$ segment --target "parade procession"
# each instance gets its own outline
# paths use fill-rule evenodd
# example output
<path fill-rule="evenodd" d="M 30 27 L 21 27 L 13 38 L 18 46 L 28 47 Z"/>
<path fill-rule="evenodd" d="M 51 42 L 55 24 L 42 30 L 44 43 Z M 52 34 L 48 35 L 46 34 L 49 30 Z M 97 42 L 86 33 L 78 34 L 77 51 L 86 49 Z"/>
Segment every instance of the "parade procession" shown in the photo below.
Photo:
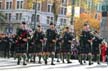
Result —
<path fill-rule="evenodd" d="M 3 58 L 12 58 L 18 61 L 17 62 L 16 64 L 19 65 L 21 64 L 26 65 L 30 63 L 36 63 L 43 64 L 47 65 L 49 63 L 49 59 L 51 59 L 50 65 L 55 65 L 55 61 L 59 63 L 60 62 L 64 63 L 68 63 L 68 64 L 72 63 L 72 60 L 78 60 L 78 63 L 82 65 L 84 65 L 86 62 L 87 61 L 89 62 L 88 65 L 93 65 L 94 60 L 98 64 L 100 64 L 102 62 L 108 62 L 106 59 L 108 59 L 108 49 L 107 44 L 103 38 L 101 37 L 100 36 L 98 31 L 91 31 L 90 26 L 89 24 L 85 23 L 83 26 L 82 31 L 79 37 L 77 39 L 75 35 L 75 34 L 70 31 L 70 27 L 69 26 L 65 26 L 63 30 L 59 32 L 56 30 L 56 26 L 55 24 L 51 22 L 49 25 L 49 28 L 46 29 L 46 31 L 43 30 L 41 25 L 37 25 L 37 27 L 34 31 L 30 30 L 28 30 L 26 22 L 22 22 L 17 29 L 17 33 L 12 35 L 0 34 L 0 56 Z"/>
<path fill-rule="evenodd" d="M 108 71 L 108 0 L 0 0 L 0 71 Z"/>

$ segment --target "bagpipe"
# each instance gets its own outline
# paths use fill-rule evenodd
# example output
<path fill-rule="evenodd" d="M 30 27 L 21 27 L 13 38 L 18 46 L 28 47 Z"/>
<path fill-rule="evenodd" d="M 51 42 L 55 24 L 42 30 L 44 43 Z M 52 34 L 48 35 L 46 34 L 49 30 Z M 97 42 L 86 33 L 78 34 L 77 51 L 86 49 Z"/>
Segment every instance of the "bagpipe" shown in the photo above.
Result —
<path fill-rule="evenodd" d="M 27 42 L 28 40 L 26 37 L 27 40 L 26 41 L 22 40 L 24 39 L 26 35 L 28 35 L 27 31 L 25 31 L 22 33 L 17 37 L 16 44 L 20 43 L 20 41 L 22 41 Z"/>

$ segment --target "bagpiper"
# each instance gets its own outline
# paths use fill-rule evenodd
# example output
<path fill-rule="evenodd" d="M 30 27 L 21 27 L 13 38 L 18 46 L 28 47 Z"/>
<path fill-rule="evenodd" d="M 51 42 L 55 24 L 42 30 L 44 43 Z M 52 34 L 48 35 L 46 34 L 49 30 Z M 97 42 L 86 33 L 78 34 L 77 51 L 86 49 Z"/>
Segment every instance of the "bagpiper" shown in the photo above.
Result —
<path fill-rule="evenodd" d="M 25 22 L 23 22 L 20 24 L 20 28 L 18 28 L 16 35 L 17 35 L 16 46 L 17 44 L 16 51 L 16 55 L 18 59 L 17 64 L 19 65 L 21 61 L 21 58 L 23 58 L 23 65 L 27 65 L 26 61 L 27 55 L 27 43 L 30 38 L 30 35 L 27 29 L 25 28 L 27 27 Z"/>
<path fill-rule="evenodd" d="M 43 33 L 41 25 L 38 25 L 36 30 L 34 34 L 32 39 L 34 43 L 33 49 L 34 47 L 34 53 L 36 53 L 36 55 L 37 55 L 39 59 L 38 63 L 41 63 L 41 59 L 43 50 L 43 45 L 44 37 L 44 33 Z M 34 54 L 33 60 L 35 63 L 35 56 Z"/>
<path fill-rule="evenodd" d="M 83 47 L 82 54 L 83 52 L 84 63 L 86 63 L 86 60 L 88 56 L 89 64 L 89 65 L 93 64 L 92 61 L 92 41 L 93 35 L 91 33 L 90 26 L 88 24 L 84 24 L 84 26 L 83 30 L 81 34 L 83 39 L 83 45 L 82 49 Z M 81 58 L 81 62 L 82 64 L 82 60 Z"/>
<path fill-rule="evenodd" d="M 52 23 L 51 22 L 49 28 L 50 26 L 50 28 L 46 30 L 46 47 L 44 49 L 44 58 L 45 64 L 47 64 L 47 60 L 49 55 L 51 56 L 51 65 L 56 65 L 54 64 L 55 50 L 56 42 L 57 32 L 55 28 L 55 25 Z"/>
<path fill-rule="evenodd" d="M 62 38 L 62 45 L 61 49 L 62 55 L 62 60 L 64 64 L 65 55 L 66 56 L 67 62 L 68 63 L 73 63 L 70 61 L 71 55 L 71 51 L 72 39 L 73 39 L 72 34 L 70 31 L 69 27 L 65 27 L 64 32 Z"/>
<path fill-rule="evenodd" d="M 100 64 L 100 60 L 101 52 L 101 47 L 100 46 L 102 42 L 102 39 L 99 35 L 97 31 L 94 31 L 93 35 L 94 35 L 92 47 L 93 47 L 92 52 L 95 59 L 96 57 L 97 64 Z"/>

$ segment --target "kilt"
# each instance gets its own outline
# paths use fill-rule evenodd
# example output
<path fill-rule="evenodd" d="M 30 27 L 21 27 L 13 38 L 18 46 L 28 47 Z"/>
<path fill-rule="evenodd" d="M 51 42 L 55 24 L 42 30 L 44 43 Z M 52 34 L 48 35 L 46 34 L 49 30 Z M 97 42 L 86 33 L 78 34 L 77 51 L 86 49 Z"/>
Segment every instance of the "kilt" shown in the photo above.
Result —
<path fill-rule="evenodd" d="M 86 45 L 82 47 L 82 53 L 86 54 L 91 53 L 92 53 L 92 48 L 90 44 L 84 44 Z"/>
<path fill-rule="evenodd" d="M 61 49 L 60 46 L 56 46 L 56 53 L 60 53 Z"/>
<path fill-rule="evenodd" d="M 42 44 L 35 44 L 32 46 L 30 46 L 28 52 L 31 53 L 37 53 L 42 52 Z"/>
<path fill-rule="evenodd" d="M 27 43 L 23 43 L 21 44 L 17 44 L 17 47 L 15 49 L 16 53 L 26 53 L 27 51 Z"/>
<path fill-rule="evenodd" d="M 29 46 L 28 53 L 35 53 L 35 49 L 36 50 L 33 46 Z"/>
<path fill-rule="evenodd" d="M 100 54 L 101 53 L 99 49 L 99 47 L 93 47 L 92 54 L 97 55 L 95 54 Z"/>
<path fill-rule="evenodd" d="M 61 48 L 61 52 L 67 52 L 65 53 L 70 52 L 71 52 L 71 45 L 69 44 L 63 44 Z"/>
<path fill-rule="evenodd" d="M 46 43 L 46 45 L 43 50 L 45 51 L 43 52 L 55 52 L 55 44 L 53 43 Z"/>

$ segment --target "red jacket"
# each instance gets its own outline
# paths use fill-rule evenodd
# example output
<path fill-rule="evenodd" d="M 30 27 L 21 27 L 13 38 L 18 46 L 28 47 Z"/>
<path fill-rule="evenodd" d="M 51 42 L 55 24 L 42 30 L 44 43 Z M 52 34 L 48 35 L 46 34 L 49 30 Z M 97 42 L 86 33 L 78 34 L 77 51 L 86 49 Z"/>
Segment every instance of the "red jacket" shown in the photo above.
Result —
<path fill-rule="evenodd" d="M 104 56 L 106 55 L 106 48 L 107 48 L 105 44 L 102 44 L 101 47 L 101 55 Z"/>

